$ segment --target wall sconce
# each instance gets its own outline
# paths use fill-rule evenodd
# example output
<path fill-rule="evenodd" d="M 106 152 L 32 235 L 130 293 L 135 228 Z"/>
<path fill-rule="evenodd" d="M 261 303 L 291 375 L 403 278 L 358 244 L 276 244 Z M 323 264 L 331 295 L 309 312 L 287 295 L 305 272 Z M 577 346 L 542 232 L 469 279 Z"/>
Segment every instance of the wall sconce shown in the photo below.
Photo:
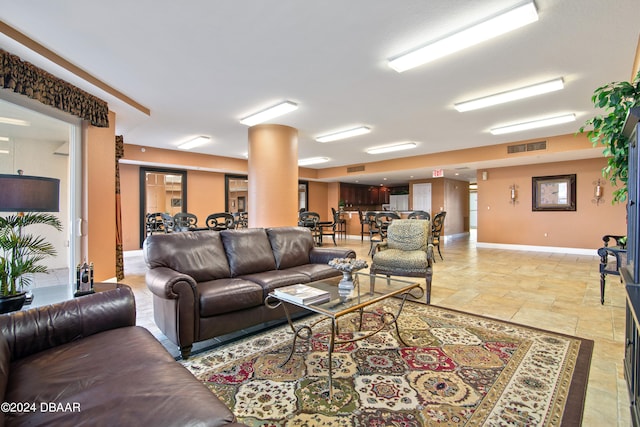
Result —
<path fill-rule="evenodd" d="M 514 184 L 509 187 L 510 191 L 510 202 L 514 207 L 517 202 L 517 196 L 518 198 L 517 190 L 517 186 L 518 185 Z"/>
<path fill-rule="evenodd" d="M 604 202 L 604 197 L 603 199 L 605 181 L 601 180 L 603 179 L 597 179 L 599 180 L 593 182 L 594 188 L 594 197 L 591 201 L 597 205 L 598 205 L 602 202 Z"/>

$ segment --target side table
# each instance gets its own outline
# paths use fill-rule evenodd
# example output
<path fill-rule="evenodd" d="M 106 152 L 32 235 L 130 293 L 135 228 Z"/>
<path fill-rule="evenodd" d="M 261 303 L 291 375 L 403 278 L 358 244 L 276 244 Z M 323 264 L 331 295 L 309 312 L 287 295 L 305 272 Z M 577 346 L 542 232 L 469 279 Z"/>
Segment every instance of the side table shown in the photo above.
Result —
<path fill-rule="evenodd" d="M 27 310 L 31 308 L 39 307 L 72 299 L 74 298 L 75 284 L 72 285 L 67 284 L 63 285 L 59 285 L 36 288 L 30 290 L 33 296 L 33 300 L 29 305 L 24 305 L 22 310 Z M 98 282 L 94 283 L 94 292 L 103 292 L 121 287 L 124 284 L 112 282 Z"/>

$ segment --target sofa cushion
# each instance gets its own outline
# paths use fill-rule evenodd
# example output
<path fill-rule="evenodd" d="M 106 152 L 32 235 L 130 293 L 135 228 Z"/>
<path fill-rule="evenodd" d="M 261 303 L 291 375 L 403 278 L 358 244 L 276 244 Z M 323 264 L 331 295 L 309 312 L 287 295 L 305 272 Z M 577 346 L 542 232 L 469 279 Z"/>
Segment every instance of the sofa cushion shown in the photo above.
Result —
<path fill-rule="evenodd" d="M 278 287 L 301 283 L 307 283 L 310 281 L 309 276 L 291 269 L 287 269 L 285 270 L 274 270 L 242 276 L 242 278 L 257 283 L 263 290 L 263 298 L 265 298 L 269 292 Z"/>
<path fill-rule="evenodd" d="M 387 235 L 387 244 L 390 249 L 400 249 L 406 251 L 426 251 L 428 243 L 428 239 L 431 228 L 430 222 L 427 220 L 406 220 L 393 220 L 388 228 Z"/>
<path fill-rule="evenodd" d="M 262 287 L 256 283 L 238 278 L 230 278 L 198 283 L 198 287 L 200 308 L 200 317 L 208 317 L 245 309 L 263 304 L 264 299 Z"/>
<path fill-rule="evenodd" d="M 278 270 L 308 264 L 310 260 L 309 254 L 314 246 L 313 238 L 309 229 L 302 227 L 280 227 L 276 228 L 267 228 L 267 232 Z"/>
<path fill-rule="evenodd" d="M 401 271 L 408 274 L 425 274 L 425 270 L 428 265 L 428 257 L 427 252 L 419 250 L 413 251 L 405 251 L 398 249 L 386 249 L 375 254 L 375 267 L 376 273 L 383 274 L 387 272 L 393 272 L 396 274 Z"/>
<path fill-rule="evenodd" d="M 293 267 L 289 270 L 298 272 L 303 274 L 309 277 L 309 281 L 315 281 L 343 275 L 341 272 L 326 264 L 307 264 L 302 266 Z"/>
<path fill-rule="evenodd" d="M 144 242 L 143 251 L 148 268 L 167 267 L 190 276 L 198 282 L 230 277 L 230 272 L 225 251 L 218 231 L 205 230 L 199 231 L 178 232 L 169 234 L 158 234 L 147 237 Z"/>
<path fill-rule="evenodd" d="M 146 329 L 139 327 L 125 327 L 110 330 L 30 355 L 12 363 L 5 401 L 12 402 L 34 402 L 38 411 L 7 415 L 7 425 L 56 426 L 100 425 L 109 426 L 142 425 L 147 426 L 177 426 L 198 425 L 219 426 L 234 420 L 233 414 L 200 382 L 188 371 L 171 357 L 162 346 Z M 39 412 L 42 403 L 52 403 L 72 409 L 68 411 Z"/>
<path fill-rule="evenodd" d="M 231 277 L 236 277 L 248 274 L 273 270 L 277 269 L 270 243 L 265 229 L 259 228 L 248 228 L 244 229 L 225 230 L 220 232 L 225 251 L 229 262 Z"/>

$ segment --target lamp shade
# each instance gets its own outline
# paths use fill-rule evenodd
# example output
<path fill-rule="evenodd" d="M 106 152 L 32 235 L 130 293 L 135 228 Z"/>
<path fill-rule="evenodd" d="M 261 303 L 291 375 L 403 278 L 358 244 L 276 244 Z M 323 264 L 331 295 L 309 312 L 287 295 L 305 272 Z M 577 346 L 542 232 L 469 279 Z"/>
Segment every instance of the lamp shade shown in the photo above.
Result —
<path fill-rule="evenodd" d="M 21 175 L 14 175 L 0 174 L 0 211 L 5 212 L 59 212 L 59 179 Z"/>

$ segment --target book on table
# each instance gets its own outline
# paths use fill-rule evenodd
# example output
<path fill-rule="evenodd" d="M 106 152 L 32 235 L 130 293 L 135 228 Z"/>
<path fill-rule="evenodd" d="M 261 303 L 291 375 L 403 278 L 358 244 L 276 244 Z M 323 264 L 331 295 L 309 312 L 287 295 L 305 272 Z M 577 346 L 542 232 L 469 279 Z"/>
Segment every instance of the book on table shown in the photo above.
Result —
<path fill-rule="evenodd" d="M 330 292 L 302 284 L 293 285 L 277 288 L 273 291 L 275 296 L 282 300 L 288 301 L 300 304 L 311 304 L 323 302 L 330 300 Z"/>

